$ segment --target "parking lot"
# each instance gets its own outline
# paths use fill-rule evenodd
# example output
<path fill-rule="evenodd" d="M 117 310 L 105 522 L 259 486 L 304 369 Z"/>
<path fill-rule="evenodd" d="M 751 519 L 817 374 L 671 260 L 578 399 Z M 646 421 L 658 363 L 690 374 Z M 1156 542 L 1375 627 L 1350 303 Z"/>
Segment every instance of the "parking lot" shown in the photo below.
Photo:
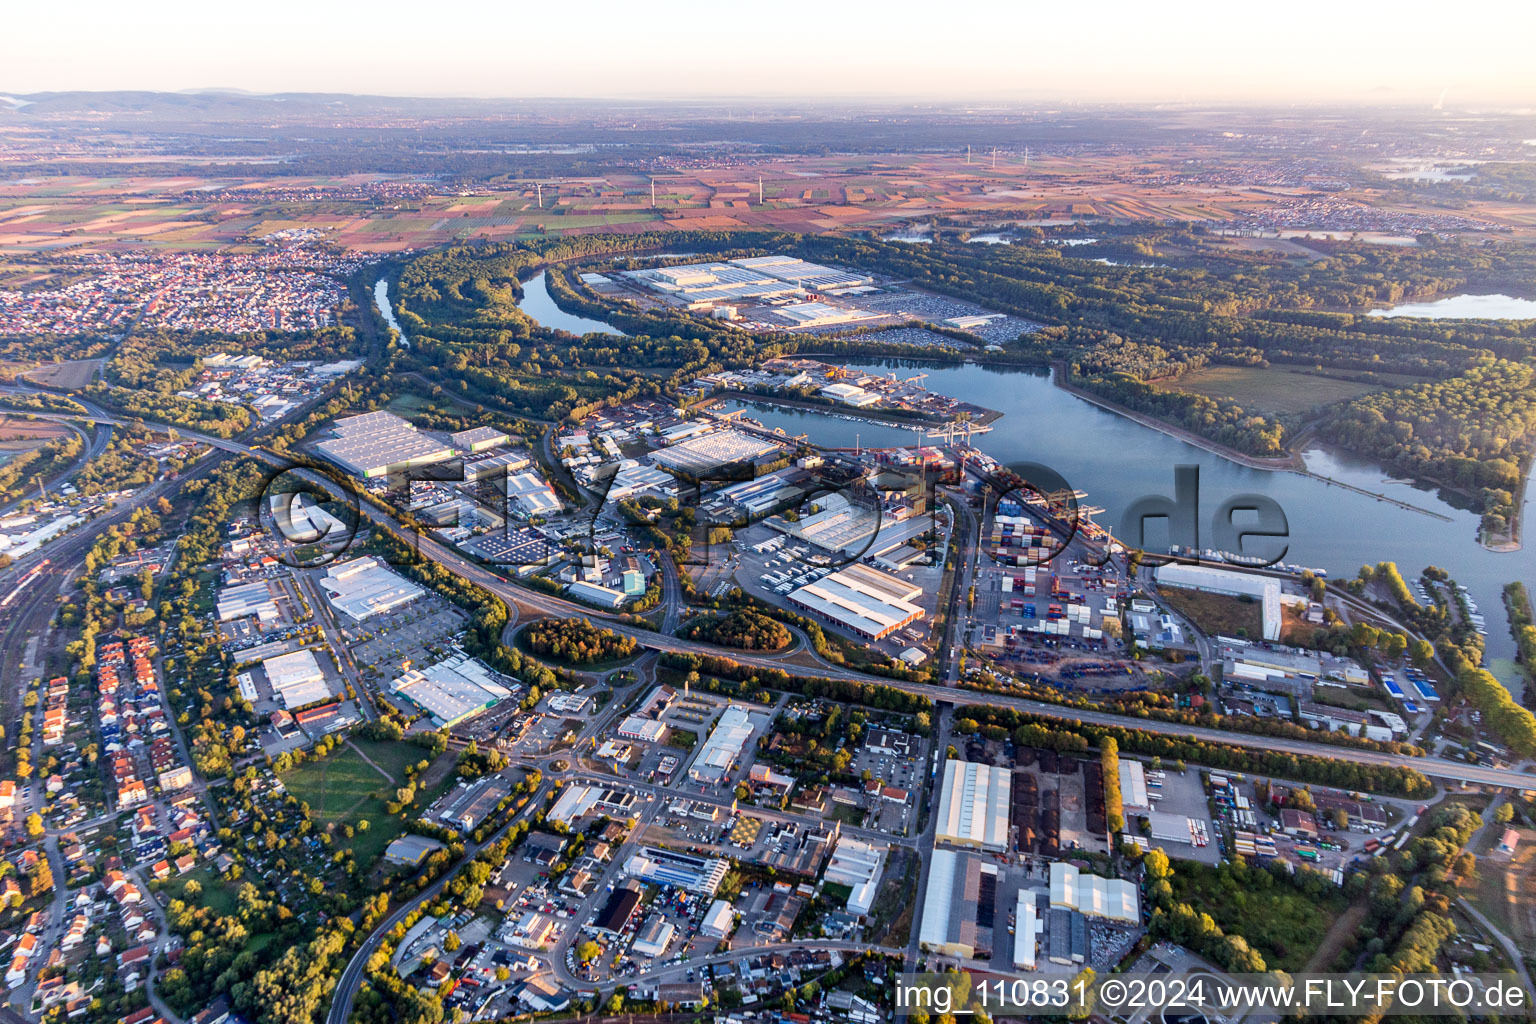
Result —
<path fill-rule="evenodd" d="M 399 674 L 402 662 L 407 660 L 414 664 L 431 664 L 447 654 L 447 648 L 465 628 L 467 621 L 465 613 L 439 598 L 430 594 L 393 612 L 370 617 L 362 622 L 344 626 L 342 632 L 364 677 L 386 683 Z"/>
<path fill-rule="evenodd" d="M 1187 859 L 1213 865 L 1219 863 L 1222 853 L 1218 831 L 1210 816 L 1206 794 L 1198 769 L 1188 769 L 1182 773 L 1166 765 L 1156 769 L 1147 768 L 1148 794 L 1153 808 L 1159 813 L 1190 818 L 1204 825 L 1208 842 L 1202 847 L 1194 843 L 1165 840 L 1150 840 L 1154 846 L 1162 849 L 1171 857 Z M 1126 812 L 1128 827 L 1138 812 L 1127 807 Z M 1162 772 L 1162 778 L 1155 777 L 1153 772 Z"/>
<path fill-rule="evenodd" d="M 758 553 L 751 546 L 783 535 L 760 524 L 738 533 L 734 583 L 752 595 L 797 615 L 806 614 L 789 603 L 793 591 L 823 578 L 846 566 L 847 560 L 840 560 L 829 566 L 816 565 L 811 559 L 824 553 L 810 545 L 790 538 L 774 550 Z M 921 587 L 923 593 L 913 601 L 924 610 L 924 618 L 877 643 L 861 638 L 832 623 L 820 621 L 824 629 L 894 656 L 910 646 L 926 644 L 934 617 L 943 570 L 941 566 L 914 564 L 892 575 Z M 910 526 L 903 534 L 921 535 L 932 525 L 928 516 L 917 516 L 896 526 Z M 890 571 L 873 565 L 873 557 L 861 560 L 884 572 Z"/>

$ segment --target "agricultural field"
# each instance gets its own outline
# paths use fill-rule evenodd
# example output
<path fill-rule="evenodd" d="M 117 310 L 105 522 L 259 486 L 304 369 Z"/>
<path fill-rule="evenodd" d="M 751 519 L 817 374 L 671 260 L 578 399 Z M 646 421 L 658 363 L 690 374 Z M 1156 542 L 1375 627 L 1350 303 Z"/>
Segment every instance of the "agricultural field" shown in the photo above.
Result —
<path fill-rule="evenodd" d="M 1274 415 L 1301 414 L 1317 408 L 1338 403 L 1380 390 L 1383 385 L 1344 380 L 1333 377 L 1273 367 L 1207 366 L 1170 380 L 1157 381 L 1154 386 L 1163 391 L 1174 390 L 1192 392 L 1212 398 L 1230 400 L 1248 411 Z"/>
<path fill-rule="evenodd" d="M 71 430 L 63 424 L 45 420 L 30 420 L 24 413 L 0 411 L 0 457 L 34 449 L 47 442 L 70 434 Z"/>
<path fill-rule="evenodd" d="M 374 174 L 273 179 L 251 176 L 54 176 L 0 182 L 0 255 L 149 247 L 181 250 L 238 249 L 274 232 L 308 229 L 347 249 L 384 254 L 472 238 L 505 240 L 587 233 L 754 228 L 808 232 L 868 231 L 941 217 L 976 226 L 1041 225 L 1147 220 L 1242 221 L 1301 200 L 1311 192 L 1306 183 L 1250 185 L 1257 169 L 1220 149 L 1187 148 L 1130 155 L 1084 152 L 997 156 L 953 154 L 887 154 L 877 161 L 854 155 L 781 157 L 665 171 L 652 177 L 625 169 L 534 187 L 533 182 L 504 177 L 479 184 L 471 194 L 439 194 L 435 178 Z M 1460 212 L 1467 220 L 1518 232 L 1536 227 L 1536 211 L 1518 204 L 1475 202 Z M 1425 213 L 1399 195 L 1360 186 L 1348 193 L 1348 201 L 1394 214 Z M 1186 171 L 1197 161 L 1207 168 L 1204 181 Z M 1282 240 L 1247 240 L 1288 247 Z"/>

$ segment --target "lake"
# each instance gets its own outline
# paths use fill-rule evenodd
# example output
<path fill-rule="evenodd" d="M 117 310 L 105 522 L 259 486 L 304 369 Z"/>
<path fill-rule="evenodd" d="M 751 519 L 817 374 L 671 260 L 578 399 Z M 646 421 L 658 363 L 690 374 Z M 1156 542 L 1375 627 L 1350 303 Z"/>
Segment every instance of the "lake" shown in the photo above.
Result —
<path fill-rule="evenodd" d="M 1335 581 L 1353 576 L 1362 563 L 1394 560 L 1410 582 L 1427 564 L 1439 565 L 1467 587 L 1488 622 L 1487 650 L 1490 663 L 1517 695 L 1522 689 L 1510 662 L 1515 649 L 1502 608 L 1502 587 L 1513 580 L 1536 581 L 1536 556 L 1530 543 L 1521 551 L 1495 554 L 1476 543 L 1479 515 L 1446 503 L 1432 488 L 1391 479 L 1374 464 L 1324 450 L 1307 451 L 1303 457 L 1313 472 L 1439 513 L 1444 520 L 1383 502 L 1312 477 L 1244 467 L 1056 389 L 1045 372 L 1026 369 L 889 360 L 854 367 L 874 375 L 920 368 L 928 372 L 927 388 L 1004 412 L 989 433 L 975 435 L 975 445 L 1001 462 L 1030 461 L 1046 465 L 1089 494 L 1085 503 L 1108 509 L 1098 521 L 1115 528 L 1126 506 L 1145 494 L 1172 495 L 1175 465 L 1199 465 L 1201 546 L 1210 544 L 1210 517 L 1225 498 L 1244 493 L 1261 493 L 1277 501 L 1288 518 L 1291 543 L 1284 561 L 1326 569 Z M 795 435 L 807 431 L 820 443 L 833 446 L 906 444 L 914 442 L 912 429 L 868 422 L 854 422 L 821 413 L 749 404 L 751 417 Z M 1153 522 L 1148 529 L 1149 547 L 1164 542 Z"/>
<path fill-rule="evenodd" d="M 1371 310 L 1368 315 L 1374 317 L 1415 317 L 1435 319 L 1536 319 L 1536 301 L 1499 294 L 1479 295 L 1463 294 L 1426 302 L 1405 303 L 1386 309 Z"/>
<path fill-rule="evenodd" d="M 568 313 L 559 308 L 548 291 L 545 272 L 540 272 L 523 284 L 524 296 L 517 307 L 543 327 L 561 330 L 577 335 L 598 333 L 623 337 L 628 336 L 605 322 Z"/>

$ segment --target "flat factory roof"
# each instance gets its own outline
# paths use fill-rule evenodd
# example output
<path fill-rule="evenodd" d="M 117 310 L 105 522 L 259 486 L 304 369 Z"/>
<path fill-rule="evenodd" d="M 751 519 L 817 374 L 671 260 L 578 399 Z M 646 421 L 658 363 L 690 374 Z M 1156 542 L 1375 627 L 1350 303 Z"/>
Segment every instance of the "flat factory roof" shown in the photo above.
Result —
<path fill-rule="evenodd" d="M 1007 848 L 1011 806 L 1011 774 L 1009 770 L 979 763 L 948 760 L 945 765 L 936 829 L 936 840 L 1000 851 Z"/>
<path fill-rule="evenodd" d="M 790 602 L 864 636 L 878 639 L 925 616 L 924 610 L 911 601 L 921 594 L 922 589 L 863 565 L 853 565 L 796 590 L 789 595 Z"/>
<path fill-rule="evenodd" d="M 493 706 L 497 703 L 512 696 L 512 692 L 494 680 L 485 666 L 468 657 L 456 656 L 422 670 L 410 670 L 392 682 L 391 690 L 426 711 L 440 726 L 450 726 Z"/>
<path fill-rule="evenodd" d="M 333 607 L 358 621 L 399 607 L 424 595 L 425 591 L 419 586 L 390 571 L 376 558 L 370 556 L 332 565 L 319 581 Z"/>

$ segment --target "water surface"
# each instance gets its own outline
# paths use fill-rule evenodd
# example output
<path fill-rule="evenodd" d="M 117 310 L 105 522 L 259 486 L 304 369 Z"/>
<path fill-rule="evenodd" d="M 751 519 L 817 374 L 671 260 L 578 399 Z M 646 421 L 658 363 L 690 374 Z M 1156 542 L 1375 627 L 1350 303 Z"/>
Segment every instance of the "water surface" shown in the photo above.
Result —
<path fill-rule="evenodd" d="M 990 432 L 976 435 L 973 443 L 1000 462 L 1027 461 L 1047 465 L 1089 495 L 1084 504 L 1107 509 L 1097 520 L 1115 529 L 1126 506 L 1143 495 L 1173 495 L 1174 467 L 1184 463 L 1200 467 L 1200 531 L 1202 546 L 1210 543 L 1212 515 L 1226 498 L 1243 493 L 1263 493 L 1279 503 L 1289 522 L 1290 546 L 1284 561 L 1328 570 L 1331 579 L 1349 578 L 1365 563 L 1394 560 L 1410 581 L 1427 565 L 1440 565 L 1468 589 L 1488 622 L 1487 646 L 1490 663 L 1515 654 L 1501 600 L 1503 585 L 1518 579 L 1536 586 L 1536 558 L 1529 544 L 1521 551 L 1495 554 L 1477 543 L 1478 514 L 1450 503 L 1432 487 L 1394 479 L 1371 462 L 1317 448 L 1303 454 L 1310 471 L 1438 513 L 1439 519 L 1304 475 L 1245 467 L 1057 389 L 1042 370 L 888 360 L 855 366 L 872 374 L 927 372 L 926 387 L 1005 413 Z M 912 429 L 846 418 L 815 411 L 748 405 L 748 416 L 792 434 L 809 433 L 815 441 L 831 446 L 912 444 Z M 1148 546 L 1167 542 L 1149 523 Z M 1506 672 L 1500 676 L 1519 693 L 1519 675 Z"/>
<path fill-rule="evenodd" d="M 577 335 L 598 333 L 623 337 L 627 335 L 605 322 L 568 313 L 558 307 L 547 289 L 546 274 L 542 271 L 523 284 L 524 296 L 517 307 L 543 327 L 561 330 Z"/>
<path fill-rule="evenodd" d="M 1536 301 L 1499 294 L 1478 295 L 1463 294 L 1425 302 L 1404 303 L 1387 309 L 1371 310 L 1368 315 L 1374 317 L 1413 317 L 1437 319 L 1536 319 Z"/>

